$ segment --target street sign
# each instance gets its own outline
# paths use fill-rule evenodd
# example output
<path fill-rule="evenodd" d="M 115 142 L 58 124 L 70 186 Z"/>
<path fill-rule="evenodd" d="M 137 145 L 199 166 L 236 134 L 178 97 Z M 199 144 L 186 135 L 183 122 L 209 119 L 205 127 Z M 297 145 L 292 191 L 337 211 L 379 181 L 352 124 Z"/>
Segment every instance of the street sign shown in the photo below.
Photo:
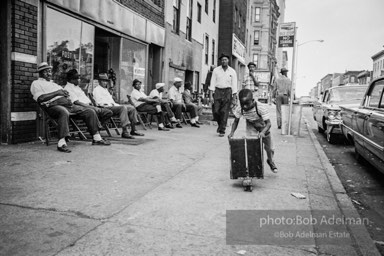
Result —
<path fill-rule="evenodd" d="M 279 48 L 286 47 L 294 47 L 295 37 L 295 23 L 293 22 L 291 23 L 284 23 L 280 25 L 279 38 L 278 46 Z"/>

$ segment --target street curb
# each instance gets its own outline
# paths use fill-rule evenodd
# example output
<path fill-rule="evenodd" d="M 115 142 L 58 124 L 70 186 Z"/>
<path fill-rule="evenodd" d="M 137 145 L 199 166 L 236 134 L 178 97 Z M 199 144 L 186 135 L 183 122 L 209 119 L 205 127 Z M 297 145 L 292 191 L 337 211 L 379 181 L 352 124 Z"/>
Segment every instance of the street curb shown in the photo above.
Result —
<path fill-rule="evenodd" d="M 329 161 L 326 155 L 312 130 L 307 120 L 303 117 L 305 123 L 312 142 L 316 150 L 320 160 L 324 168 L 328 181 L 329 182 L 336 201 L 340 211 L 344 214 L 346 218 L 356 218 L 360 216 L 346 192 L 335 170 Z M 351 239 L 355 242 L 354 246 L 358 255 L 381 256 L 376 247 L 374 242 L 370 236 L 366 227 L 362 225 L 356 226 L 352 226 L 346 225 L 351 235 Z"/>

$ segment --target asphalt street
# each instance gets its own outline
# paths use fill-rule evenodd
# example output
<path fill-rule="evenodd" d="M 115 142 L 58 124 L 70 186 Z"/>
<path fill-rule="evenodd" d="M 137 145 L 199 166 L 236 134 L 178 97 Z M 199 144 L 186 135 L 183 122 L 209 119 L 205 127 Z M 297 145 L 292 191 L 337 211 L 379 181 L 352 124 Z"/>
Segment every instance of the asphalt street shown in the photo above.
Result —
<path fill-rule="evenodd" d="M 309 124 L 312 130 L 336 172 L 348 195 L 361 216 L 369 218 L 370 222 L 367 228 L 378 249 L 383 256 L 384 254 L 384 174 L 381 173 L 366 161 L 359 161 L 355 158 L 354 147 L 346 142 L 341 134 L 335 144 L 329 144 L 326 139 L 324 134 L 320 134 L 317 130 L 317 125 L 312 116 L 312 108 L 308 107 L 303 107 L 303 115 Z"/>

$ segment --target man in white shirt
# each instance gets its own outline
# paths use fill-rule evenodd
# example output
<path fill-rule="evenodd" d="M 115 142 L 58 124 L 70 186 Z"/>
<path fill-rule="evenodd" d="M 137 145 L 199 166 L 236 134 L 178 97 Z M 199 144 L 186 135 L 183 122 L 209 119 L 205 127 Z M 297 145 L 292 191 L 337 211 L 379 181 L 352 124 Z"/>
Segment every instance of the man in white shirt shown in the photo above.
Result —
<path fill-rule="evenodd" d="M 146 95 L 141 89 L 141 81 L 137 79 L 135 79 L 132 85 L 134 89 L 133 90 L 131 94 L 131 99 L 137 111 L 141 112 L 145 112 L 149 114 L 156 114 L 157 118 L 158 126 L 158 130 L 163 131 L 169 131 L 169 129 L 168 128 L 164 126 L 164 114 L 162 111 L 160 101 L 159 99 L 153 99 Z"/>
<path fill-rule="evenodd" d="M 67 72 L 66 77 L 67 82 L 65 87 L 64 88 L 69 94 L 69 99 L 76 105 L 82 106 L 87 108 L 91 108 L 95 110 L 97 114 L 101 124 L 103 126 L 105 122 L 109 121 L 109 119 L 113 116 L 113 112 L 110 110 L 106 108 L 97 107 L 93 105 L 92 101 L 88 98 L 84 91 L 80 88 L 79 83 L 80 77 L 76 69 L 72 69 Z"/>
<path fill-rule="evenodd" d="M 229 56 L 225 54 L 221 54 L 219 59 L 222 65 L 215 68 L 212 74 L 211 83 L 209 88 L 210 92 L 210 102 L 213 103 L 213 110 L 214 120 L 217 122 L 218 126 L 217 132 L 220 137 L 224 137 L 228 118 L 231 105 L 232 102 L 236 100 L 236 94 L 238 90 L 237 81 L 237 75 L 235 70 L 228 65 L 229 61 Z"/>
<path fill-rule="evenodd" d="M 154 89 L 150 92 L 149 97 L 153 99 L 159 99 L 161 105 L 162 111 L 164 111 L 167 115 L 171 122 L 171 123 L 175 123 L 177 128 L 182 128 L 182 127 L 179 120 L 176 119 L 174 114 L 171 108 L 170 104 L 171 104 L 169 100 L 164 100 L 162 97 L 164 90 L 165 83 L 158 83 L 155 85 L 155 89 Z M 167 128 L 173 128 L 172 124 L 168 124 L 168 126 L 166 125 Z"/>
<path fill-rule="evenodd" d="M 112 111 L 115 116 L 119 116 L 121 122 L 122 130 L 122 138 L 134 139 L 133 135 L 134 136 L 144 136 L 144 134 L 140 133 L 136 130 L 137 116 L 137 112 L 135 108 L 131 105 L 120 105 L 114 101 L 112 96 L 109 92 L 107 88 L 109 81 L 108 75 L 105 73 L 100 73 L 98 77 L 99 85 L 93 91 L 93 96 L 95 101 L 97 105 L 108 109 Z M 128 127 L 130 123 L 131 127 L 131 133 L 128 132 Z"/>
<path fill-rule="evenodd" d="M 191 105 L 189 105 L 185 104 L 183 99 L 182 94 L 180 91 L 180 88 L 182 85 L 183 80 L 179 77 L 175 77 L 174 80 L 173 86 L 169 89 L 168 93 L 168 97 L 171 103 L 172 110 L 173 110 L 177 119 L 181 120 L 182 116 L 182 112 L 189 112 L 189 113 L 191 117 L 191 126 L 197 128 L 201 127 L 196 123 L 196 115 L 197 117 L 196 109 Z"/>
<path fill-rule="evenodd" d="M 52 67 L 45 62 L 43 62 L 38 65 L 37 71 L 39 74 L 38 80 L 33 81 L 30 89 L 34 99 L 40 106 L 43 109 L 47 112 L 50 117 L 56 119 L 58 124 L 58 135 L 59 139 L 57 147 L 58 151 L 66 153 L 70 153 L 72 151 L 67 147 L 66 138 L 70 136 L 69 129 L 69 118 L 70 114 L 76 114 L 73 116 L 83 120 L 86 124 L 89 131 L 93 138 L 92 145 L 110 145 L 111 143 L 102 139 L 99 133 L 98 120 L 96 112 L 92 109 L 76 105 L 73 104 L 69 98 L 69 93 L 60 86 L 51 81 L 52 75 Z"/>

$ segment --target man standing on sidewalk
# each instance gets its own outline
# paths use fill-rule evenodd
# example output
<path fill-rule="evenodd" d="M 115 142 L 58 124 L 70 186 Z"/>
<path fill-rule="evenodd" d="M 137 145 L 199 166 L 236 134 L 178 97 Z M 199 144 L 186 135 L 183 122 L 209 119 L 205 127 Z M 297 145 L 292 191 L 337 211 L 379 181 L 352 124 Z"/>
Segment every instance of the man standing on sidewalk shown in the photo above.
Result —
<path fill-rule="evenodd" d="M 276 114 L 278 129 L 281 129 L 282 122 L 281 115 L 281 105 L 286 104 L 288 104 L 288 100 L 290 97 L 290 95 L 292 84 L 291 80 L 287 77 L 287 72 L 289 71 L 285 68 L 281 68 L 281 73 L 282 75 L 277 78 L 276 79 L 273 85 L 273 89 L 272 98 L 275 100 L 276 104 Z"/>
<path fill-rule="evenodd" d="M 256 64 L 253 62 L 249 62 L 248 66 L 249 72 L 250 73 L 246 74 L 242 83 L 242 88 L 244 89 L 248 89 L 252 91 L 254 100 L 255 99 L 256 101 L 258 97 L 258 93 L 259 85 L 258 79 L 255 73 L 256 68 Z"/>
<path fill-rule="evenodd" d="M 238 89 L 237 84 L 237 75 L 235 70 L 228 65 L 229 61 L 229 56 L 225 54 L 221 54 L 220 58 L 221 66 L 215 68 L 212 74 L 211 83 L 209 88 L 210 92 L 210 102 L 213 103 L 213 108 L 214 120 L 216 120 L 218 125 L 217 134 L 218 132 L 220 137 L 224 137 L 228 118 L 232 100 L 235 100 L 236 94 Z"/>

